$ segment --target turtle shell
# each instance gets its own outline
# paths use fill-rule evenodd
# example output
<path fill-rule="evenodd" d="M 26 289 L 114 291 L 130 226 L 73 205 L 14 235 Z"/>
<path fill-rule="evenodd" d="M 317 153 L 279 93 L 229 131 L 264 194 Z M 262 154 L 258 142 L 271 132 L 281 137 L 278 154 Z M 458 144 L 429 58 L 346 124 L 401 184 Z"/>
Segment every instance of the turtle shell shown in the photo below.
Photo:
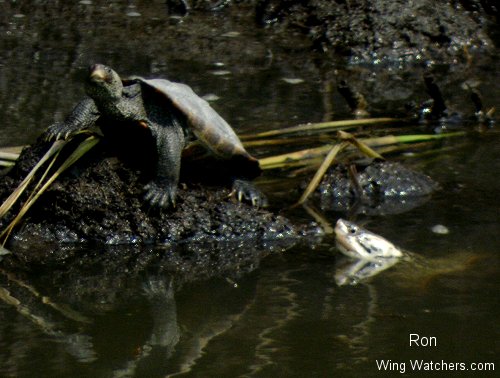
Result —
<path fill-rule="evenodd" d="M 234 156 L 241 156 L 247 159 L 255 161 L 245 149 L 237 135 L 228 123 L 210 106 L 208 102 L 200 97 L 187 85 L 170 81 L 165 79 L 145 79 L 141 77 L 133 77 L 126 81 L 132 80 L 152 89 L 162 96 L 183 114 L 186 116 L 188 125 L 196 137 L 213 153 L 218 156 L 225 158 L 230 158 Z"/>

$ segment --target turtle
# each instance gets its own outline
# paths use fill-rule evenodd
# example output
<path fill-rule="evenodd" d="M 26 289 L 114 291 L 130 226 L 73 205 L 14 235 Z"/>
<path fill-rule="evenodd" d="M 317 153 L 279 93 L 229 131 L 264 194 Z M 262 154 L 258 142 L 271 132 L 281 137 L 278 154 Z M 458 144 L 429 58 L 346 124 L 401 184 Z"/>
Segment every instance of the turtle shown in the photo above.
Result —
<path fill-rule="evenodd" d="M 348 285 L 355 285 L 365 281 L 397 265 L 400 269 L 392 269 L 392 276 L 403 286 L 412 287 L 425 286 L 433 279 L 438 276 L 465 270 L 482 257 L 466 252 L 456 252 L 440 258 L 427 259 L 420 255 L 399 248 L 383 237 L 365 229 L 352 222 L 342 219 L 338 219 L 335 229 L 337 249 L 349 259 L 339 259 L 335 279 L 339 286 Z"/>
<path fill-rule="evenodd" d="M 111 68 L 103 64 L 93 64 L 88 69 L 88 75 L 85 85 L 87 97 L 78 103 L 63 122 L 55 123 L 48 127 L 45 138 L 49 140 L 66 139 L 76 132 L 90 128 L 95 124 L 99 126 L 105 138 L 119 140 L 124 135 L 144 129 L 152 139 L 156 156 L 154 177 L 146 185 L 144 198 L 152 206 L 163 208 L 176 205 L 176 194 L 179 181 L 182 151 L 192 139 L 197 139 L 211 153 L 218 158 L 233 162 L 239 166 L 238 175 L 232 178 L 233 193 L 237 195 L 239 201 L 246 200 L 258 207 L 268 204 L 265 195 L 249 181 L 261 173 L 258 160 L 246 151 L 237 135 L 228 123 L 203 99 L 196 94 L 188 85 L 174 82 L 161 78 L 148 79 L 138 76 L 123 79 Z"/>

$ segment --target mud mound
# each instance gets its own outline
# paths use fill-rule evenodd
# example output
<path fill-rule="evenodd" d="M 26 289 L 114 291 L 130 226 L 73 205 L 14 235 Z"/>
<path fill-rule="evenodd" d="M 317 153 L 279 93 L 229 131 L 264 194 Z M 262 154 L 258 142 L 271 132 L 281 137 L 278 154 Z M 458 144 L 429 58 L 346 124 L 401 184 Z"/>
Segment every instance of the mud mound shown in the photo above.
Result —
<path fill-rule="evenodd" d="M 179 188 L 176 208 L 163 210 L 148 208 L 143 199 L 143 188 L 147 180 L 141 172 L 130 167 L 117 158 L 108 155 L 102 147 L 97 146 L 91 153 L 57 181 L 39 200 L 29 213 L 29 218 L 13 237 L 18 240 L 28 240 L 53 241 L 67 243 L 95 242 L 109 244 L 175 243 L 181 242 L 211 240 L 223 241 L 236 240 L 267 240 L 297 236 L 299 231 L 284 217 L 238 202 L 230 196 L 230 189 L 224 186 L 211 185 L 186 179 Z M 41 142 L 23 152 L 16 166 L 2 182 L 0 190 L 4 199 L 22 179 L 48 146 Z"/>

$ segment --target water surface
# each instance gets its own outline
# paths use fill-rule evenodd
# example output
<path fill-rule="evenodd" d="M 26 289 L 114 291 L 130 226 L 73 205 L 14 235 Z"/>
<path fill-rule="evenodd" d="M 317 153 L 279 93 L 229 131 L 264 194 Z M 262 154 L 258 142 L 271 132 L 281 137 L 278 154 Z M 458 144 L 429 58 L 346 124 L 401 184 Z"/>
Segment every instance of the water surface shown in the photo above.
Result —
<path fill-rule="evenodd" d="M 179 284 L 172 277 L 145 270 L 126 279 L 128 266 L 117 272 L 106 270 L 106 264 L 94 264 L 74 276 L 43 270 L 13 277 L 1 272 L 0 287 L 21 302 L 14 302 L 4 293 L 0 306 L 0 376 L 145 377 L 188 376 L 198 377 L 275 376 L 304 377 L 309 376 L 374 377 L 387 375 L 377 370 L 377 362 L 392 360 L 409 375 L 412 360 L 453 363 L 494 362 L 498 371 L 499 259 L 499 220 L 500 164 L 499 137 L 494 131 L 444 143 L 442 153 L 408 159 L 408 163 L 433 176 L 443 188 L 423 205 L 405 213 L 378 217 L 359 217 L 355 219 L 400 246 L 423 256 L 430 263 L 422 265 L 401 264 L 363 284 L 339 287 L 335 281 L 338 256 L 333 237 L 327 235 L 313 247 L 305 242 L 289 249 L 278 248 L 252 268 Z M 215 13 L 181 20 L 168 16 L 163 1 L 54 3 L 2 2 L 0 49 L 0 146 L 30 144 L 48 124 L 60 119 L 84 95 L 81 83 L 87 64 L 98 61 L 110 64 L 122 73 L 167 77 L 190 84 L 200 95 L 218 96 L 213 105 L 240 133 L 325 119 L 347 117 L 348 111 L 336 94 L 325 95 L 326 82 L 321 69 L 311 64 L 310 54 L 300 48 L 288 49 L 261 30 L 257 30 L 233 15 Z M 437 338 L 436 347 L 409 347 L 410 333 Z M 482 94 L 493 106 L 500 93 L 498 82 L 484 80 L 486 91 Z M 286 212 L 293 220 L 310 221 L 303 210 Z M 301 194 L 295 191 L 269 194 L 278 201 Z M 450 234 L 436 235 L 430 229 L 438 223 L 447 226 Z M 54 301 L 52 306 L 22 285 L 21 281 Z M 324 215 L 330 223 L 347 214 L 325 211 Z M 470 372 L 438 374 L 442 376 L 489 376 Z M 457 260 L 465 262 L 452 272 L 441 267 L 453 265 Z M 485 78 L 498 76 L 498 67 L 490 67 Z M 169 253 L 163 247 L 151 248 L 151 254 Z M 209 55 L 202 47 L 214 43 Z M 191 26 L 201 17 L 201 26 Z M 247 39 L 239 43 L 242 33 Z"/>

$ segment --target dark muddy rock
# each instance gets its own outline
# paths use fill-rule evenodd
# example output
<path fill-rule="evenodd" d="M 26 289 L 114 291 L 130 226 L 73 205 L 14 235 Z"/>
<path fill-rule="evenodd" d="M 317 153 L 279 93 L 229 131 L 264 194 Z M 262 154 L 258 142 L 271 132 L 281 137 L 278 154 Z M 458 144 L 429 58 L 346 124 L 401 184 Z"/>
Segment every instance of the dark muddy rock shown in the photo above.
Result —
<path fill-rule="evenodd" d="M 275 215 L 271 212 L 238 202 L 230 196 L 230 189 L 220 185 L 209 185 L 203 181 L 203 176 L 191 179 L 185 175 L 179 189 L 177 205 L 175 209 L 161 210 L 146 207 L 143 200 L 143 187 L 147 180 L 147 175 L 125 164 L 120 160 L 107 154 L 105 146 L 98 147 L 57 181 L 39 200 L 29 213 L 29 219 L 13 236 L 18 240 L 37 240 L 62 242 L 67 243 L 94 242 L 110 244 L 172 243 L 211 240 L 225 241 L 234 240 L 272 240 L 299 236 L 300 230 L 283 217 Z M 2 198 L 6 197 L 26 174 L 28 170 L 39 158 L 46 145 L 37 144 L 23 152 L 16 166 L 2 182 L 1 187 Z M 204 174 L 213 181 L 213 176 L 208 169 Z M 182 169 L 189 167 L 187 162 Z M 197 166 L 204 164 L 198 161 Z"/>
<path fill-rule="evenodd" d="M 485 127 L 494 125 L 495 121 L 493 116 L 494 112 L 494 108 L 489 108 L 485 107 L 482 97 L 478 90 L 472 87 L 466 81 L 462 86 L 464 98 L 469 98 L 470 105 L 474 105 L 474 111 L 468 111 L 458 110 L 456 106 L 449 108 L 441 92 L 440 88 L 431 74 L 427 73 L 423 76 L 427 92 L 431 99 L 426 100 L 418 107 L 408 102 L 407 107 L 409 111 L 414 113 L 413 118 L 423 124 L 434 125 L 438 126 L 434 131 L 439 132 L 452 128 L 459 128 L 468 125 L 484 126 Z"/>
<path fill-rule="evenodd" d="M 391 162 L 374 162 L 368 165 L 352 165 L 348 166 L 341 164 L 336 166 L 326 174 L 317 190 L 316 195 L 320 202 L 322 209 L 340 211 L 353 210 L 357 213 L 374 214 L 389 214 L 402 213 L 422 204 L 428 199 L 430 194 L 438 188 L 438 184 L 428 176 L 410 169 L 399 163 Z"/>
<path fill-rule="evenodd" d="M 199 10 L 203 11 L 216 12 L 220 11 L 226 8 L 232 4 L 232 0 L 167 0 L 166 4 L 169 14 L 183 16 L 185 16 L 189 13 L 194 10 Z"/>
<path fill-rule="evenodd" d="M 485 31 L 498 11 L 493 5 L 477 1 L 443 2 L 422 1 L 412 2 L 387 0 L 371 1 L 344 2 L 321 0 L 309 0 L 298 2 L 290 0 L 259 0 L 256 7 L 256 18 L 262 24 L 278 24 L 287 29 L 300 30 L 311 38 L 315 47 L 322 51 L 332 50 L 336 53 L 348 56 L 353 63 L 388 63 L 424 61 L 433 60 L 450 63 L 459 58 L 464 60 L 464 49 L 486 51 L 491 51 L 492 42 Z"/>

